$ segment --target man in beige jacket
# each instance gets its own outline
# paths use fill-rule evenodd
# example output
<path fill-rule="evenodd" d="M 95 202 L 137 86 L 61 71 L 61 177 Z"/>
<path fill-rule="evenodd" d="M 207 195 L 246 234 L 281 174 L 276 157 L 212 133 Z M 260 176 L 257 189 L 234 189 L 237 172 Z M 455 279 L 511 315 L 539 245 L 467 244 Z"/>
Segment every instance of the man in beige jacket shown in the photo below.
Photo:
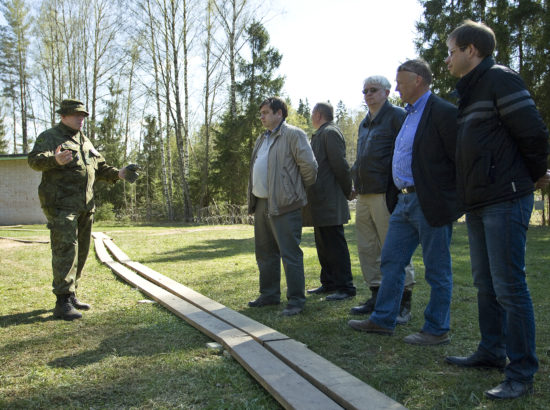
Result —
<path fill-rule="evenodd" d="M 260 118 L 266 130 L 257 140 L 252 154 L 248 192 L 249 214 L 254 214 L 255 250 L 256 258 L 259 269 L 260 295 L 256 300 L 249 302 L 249 307 L 260 307 L 268 305 L 276 305 L 280 303 L 280 265 L 282 260 L 286 276 L 288 306 L 281 312 L 285 316 L 297 315 L 302 311 L 305 303 L 305 283 L 302 251 L 300 247 L 302 226 L 301 208 L 307 204 L 307 197 L 305 187 L 315 183 L 317 172 L 317 163 L 304 131 L 285 122 L 288 112 L 285 102 L 276 96 L 265 100 L 260 107 Z"/>

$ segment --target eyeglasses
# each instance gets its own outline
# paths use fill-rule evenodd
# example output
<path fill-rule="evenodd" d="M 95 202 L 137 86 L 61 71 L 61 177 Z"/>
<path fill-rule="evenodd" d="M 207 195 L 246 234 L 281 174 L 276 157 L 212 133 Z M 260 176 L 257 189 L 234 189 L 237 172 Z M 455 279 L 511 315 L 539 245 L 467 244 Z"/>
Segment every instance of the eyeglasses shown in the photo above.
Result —
<path fill-rule="evenodd" d="M 381 90 L 379 89 L 381 88 L 377 88 L 371 87 L 372 88 L 367 88 L 362 90 L 362 93 L 366 95 L 366 94 L 370 93 L 369 92 L 374 94 L 375 93 Z"/>
<path fill-rule="evenodd" d="M 448 50 L 448 56 L 451 57 L 452 57 L 458 48 L 460 51 L 464 51 L 467 47 L 468 46 L 458 46 L 460 47 L 456 47 L 450 50 Z"/>

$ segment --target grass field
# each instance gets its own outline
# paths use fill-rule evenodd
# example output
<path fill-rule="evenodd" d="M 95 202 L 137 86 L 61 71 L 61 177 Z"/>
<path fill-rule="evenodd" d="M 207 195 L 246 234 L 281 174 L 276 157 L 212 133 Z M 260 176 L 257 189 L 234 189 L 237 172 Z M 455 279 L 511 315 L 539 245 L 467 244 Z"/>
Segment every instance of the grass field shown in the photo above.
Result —
<path fill-rule="evenodd" d="M 99 263 L 92 247 L 79 292 L 79 298 L 93 305 L 81 321 L 69 322 L 51 320 L 54 297 L 51 293 L 50 252 L 48 244 L 24 243 L 0 239 L 0 408 L 98 408 L 274 409 L 280 406 L 232 357 L 206 348 L 208 338 L 157 304 L 143 303 L 145 296 L 116 278 L 109 269 Z M 346 227 L 358 297 L 342 302 L 325 302 L 318 296 L 309 296 L 304 313 L 287 319 L 279 314 L 284 306 L 250 309 L 246 303 L 258 295 L 258 275 L 254 257 L 253 228 L 247 225 L 221 226 L 125 226 L 101 223 L 93 229 L 109 234 L 121 249 L 132 258 L 231 308 L 308 345 L 311 349 L 411 409 L 475 408 L 504 409 L 546 409 L 550 400 L 550 228 L 533 227 L 529 230 L 527 260 L 528 279 L 534 303 L 537 322 L 537 349 L 541 367 L 535 378 L 535 395 L 510 402 L 493 402 L 483 397 L 483 391 L 498 384 L 504 377 L 501 372 L 458 369 L 444 363 L 444 356 L 468 354 L 476 348 L 478 340 L 476 293 L 472 285 L 465 225 L 455 225 L 452 245 L 454 280 L 450 345 L 435 347 L 415 347 L 402 342 L 403 337 L 420 329 L 430 288 L 423 279 L 423 266 L 419 251 L 414 258 L 418 281 L 413 294 L 413 320 L 409 325 L 398 327 L 393 337 L 364 334 L 351 330 L 347 325 L 349 309 L 369 296 L 359 269 L 353 223 Z M 312 230 L 304 228 L 303 243 L 307 287 L 317 287 L 319 270 Z M 0 229 L 0 236 L 47 240 L 48 232 L 44 226 L 26 226 L 18 230 Z"/>

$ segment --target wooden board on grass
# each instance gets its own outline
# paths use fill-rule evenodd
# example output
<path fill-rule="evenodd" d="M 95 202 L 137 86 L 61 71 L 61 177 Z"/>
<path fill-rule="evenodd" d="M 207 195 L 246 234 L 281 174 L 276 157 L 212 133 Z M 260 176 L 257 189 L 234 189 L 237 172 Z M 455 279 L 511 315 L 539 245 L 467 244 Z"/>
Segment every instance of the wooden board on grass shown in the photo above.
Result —
<path fill-rule="evenodd" d="M 347 409 L 405 409 L 402 405 L 315 353 L 309 349 L 303 344 L 292 339 L 276 341 L 265 343 L 265 347 L 298 372 L 303 375 L 319 389 Z"/>
<path fill-rule="evenodd" d="M 138 272 L 142 276 L 156 284 L 215 316 L 250 335 L 259 341 L 263 343 L 267 341 L 289 339 L 287 336 L 221 304 L 205 296 L 138 262 L 133 261 L 109 239 L 104 239 L 103 242 L 107 248 L 118 261 Z"/>
<path fill-rule="evenodd" d="M 228 350 L 239 362 L 280 404 L 289 409 L 315 410 L 320 409 L 342 409 L 339 405 L 260 344 L 247 334 L 162 288 L 150 282 L 121 264 L 112 260 L 108 255 L 101 238 L 95 238 L 94 243 L 99 257 L 112 269 L 115 274 L 167 308 L 193 326 L 225 346 Z"/>

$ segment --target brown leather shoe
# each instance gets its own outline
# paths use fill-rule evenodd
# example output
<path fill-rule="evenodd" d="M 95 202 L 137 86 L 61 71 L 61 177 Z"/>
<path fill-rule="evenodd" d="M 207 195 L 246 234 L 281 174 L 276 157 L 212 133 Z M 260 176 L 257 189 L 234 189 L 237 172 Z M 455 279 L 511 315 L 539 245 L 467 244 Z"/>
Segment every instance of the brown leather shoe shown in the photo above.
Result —
<path fill-rule="evenodd" d="M 446 344 L 450 342 L 450 339 L 447 332 L 441 335 L 436 335 L 420 331 L 420 332 L 412 334 L 404 338 L 404 342 L 409 344 L 426 346 Z"/>
<path fill-rule="evenodd" d="M 349 326 L 356 330 L 371 333 L 387 335 L 393 335 L 394 331 L 393 329 L 389 329 L 382 327 L 371 321 L 367 319 L 362 321 L 360 320 L 350 320 L 348 323 Z"/>

